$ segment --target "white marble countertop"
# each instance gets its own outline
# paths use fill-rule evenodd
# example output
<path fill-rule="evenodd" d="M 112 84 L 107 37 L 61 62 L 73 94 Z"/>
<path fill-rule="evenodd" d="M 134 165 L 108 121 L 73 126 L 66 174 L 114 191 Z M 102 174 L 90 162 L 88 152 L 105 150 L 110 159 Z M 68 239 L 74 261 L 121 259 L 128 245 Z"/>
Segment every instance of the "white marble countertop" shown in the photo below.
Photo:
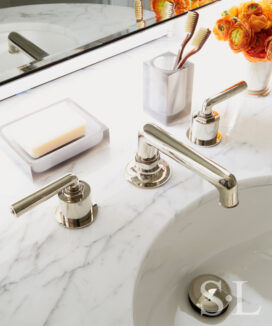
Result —
<path fill-rule="evenodd" d="M 184 207 L 194 202 L 196 206 L 201 204 L 201 196 L 211 191 L 210 197 L 218 197 L 217 193 L 210 184 L 168 158 L 172 171 L 172 177 L 166 185 L 155 190 L 143 190 L 133 187 L 124 179 L 124 167 L 133 158 L 137 144 L 137 131 L 145 122 L 154 120 L 142 113 L 142 62 L 166 51 L 177 51 L 179 42 L 171 38 L 163 38 L 67 76 L 0 103 L 0 125 L 4 124 L 28 113 L 67 97 L 71 98 L 110 127 L 111 137 L 110 145 L 86 153 L 32 180 L 14 164 L 0 147 L 1 176 L 0 205 L 1 218 L 0 231 L 0 326 L 34 325 L 61 325 L 132 326 L 133 289 L 140 265 L 155 237 Z M 272 147 L 271 132 L 272 118 L 271 95 L 265 98 L 253 98 L 241 95 L 217 107 L 222 114 L 221 129 L 223 141 L 219 147 L 198 150 L 233 172 L 239 181 L 260 176 L 272 177 Z M 97 220 L 91 227 L 76 231 L 65 229 L 56 223 L 54 216 L 57 198 L 51 199 L 17 220 L 9 214 L 9 205 L 43 185 L 67 173 L 71 172 L 91 184 L 93 199 L 99 203 L 99 214 Z M 193 60 L 196 64 L 193 107 L 198 108 L 203 99 L 239 81 L 243 73 L 239 66 L 243 59 L 227 50 L 223 45 L 212 39 L 199 56 Z M 188 144 L 185 134 L 189 119 L 182 123 L 166 129 Z M 213 10 L 219 11 L 220 2 Z"/>

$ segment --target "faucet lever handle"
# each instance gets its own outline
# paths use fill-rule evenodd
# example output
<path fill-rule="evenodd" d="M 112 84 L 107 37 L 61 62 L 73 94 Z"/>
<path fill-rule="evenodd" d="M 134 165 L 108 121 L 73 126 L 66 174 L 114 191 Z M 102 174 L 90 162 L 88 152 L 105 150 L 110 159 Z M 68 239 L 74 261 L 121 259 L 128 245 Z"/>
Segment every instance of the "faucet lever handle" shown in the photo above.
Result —
<path fill-rule="evenodd" d="M 247 88 L 247 83 L 244 81 L 240 81 L 242 82 L 237 83 L 215 95 L 209 98 L 204 101 L 201 113 L 205 115 L 210 115 L 212 112 L 212 107 L 217 104 L 222 102 L 238 94 L 243 91 Z"/>
<path fill-rule="evenodd" d="M 216 145 L 220 143 L 222 138 L 221 134 L 219 131 L 219 122 L 220 118 L 219 114 L 214 114 L 212 110 L 213 106 L 228 99 L 233 96 L 243 91 L 247 88 L 247 83 L 244 81 L 242 81 L 228 88 L 212 97 L 206 99 L 203 104 L 202 110 L 197 113 L 193 115 L 190 128 L 187 131 L 187 136 L 191 142 L 198 145 L 207 147 Z"/>
<path fill-rule="evenodd" d="M 85 181 L 79 181 L 75 175 L 67 174 L 17 202 L 11 205 L 10 210 L 12 214 L 18 217 L 25 213 L 34 207 L 58 194 L 59 200 L 60 203 L 56 213 L 57 221 L 68 228 L 82 228 L 92 223 L 96 217 L 98 208 L 96 204 L 92 205 L 90 198 L 90 187 Z"/>

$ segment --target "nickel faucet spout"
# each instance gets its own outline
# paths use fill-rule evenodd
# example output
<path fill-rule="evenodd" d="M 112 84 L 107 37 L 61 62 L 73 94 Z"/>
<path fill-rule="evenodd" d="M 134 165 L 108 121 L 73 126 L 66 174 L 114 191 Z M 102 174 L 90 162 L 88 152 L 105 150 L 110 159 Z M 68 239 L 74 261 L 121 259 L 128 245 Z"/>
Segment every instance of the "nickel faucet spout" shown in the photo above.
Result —
<path fill-rule="evenodd" d="M 138 136 L 138 151 L 134 160 L 127 166 L 126 177 L 128 181 L 137 186 L 143 188 L 150 188 L 157 187 L 167 182 L 170 176 L 170 169 L 167 163 L 160 158 L 160 151 L 187 168 L 201 176 L 215 186 L 219 192 L 219 201 L 222 206 L 227 208 L 231 208 L 238 205 L 238 186 L 235 176 L 227 170 L 193 149 L 184 143 L 176 139 L 159 127 L 153 124 L 146 124 Z"/>

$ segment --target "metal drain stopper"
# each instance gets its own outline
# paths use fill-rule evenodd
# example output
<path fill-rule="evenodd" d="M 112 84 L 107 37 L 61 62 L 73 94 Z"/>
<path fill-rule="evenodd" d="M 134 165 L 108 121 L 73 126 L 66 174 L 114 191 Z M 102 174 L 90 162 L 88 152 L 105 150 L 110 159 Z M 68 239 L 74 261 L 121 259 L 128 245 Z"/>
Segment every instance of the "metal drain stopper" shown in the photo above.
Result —
<path fill-rule="evenodd" d="M 204 274 L 206 275 L 201 275 L 192 280 L 188 290 L 189 300 L 193 308 L 201 314 L 206 316 L 215 317 L 220 315 L 224 313 L 227 309 L 232 299 L 231 292 L 229 285 L 221 278 L 211 274 Z"/>

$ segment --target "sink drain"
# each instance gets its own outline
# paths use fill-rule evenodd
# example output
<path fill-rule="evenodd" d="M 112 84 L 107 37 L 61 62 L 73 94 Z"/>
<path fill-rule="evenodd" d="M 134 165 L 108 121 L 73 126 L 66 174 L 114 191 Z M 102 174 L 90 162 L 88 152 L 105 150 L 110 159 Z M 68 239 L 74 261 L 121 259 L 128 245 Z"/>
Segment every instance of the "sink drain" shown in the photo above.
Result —
<path fill-rule="evenodd" d="M 232 299 L 231 292 L 229 285 L 222 279 L 214 275 L 208 274 L 204 274 L 206 275 L 201 275 L 195 278 L 191 283 L 188 290 L 189 300 L 193 308 L 202 315 L 213 317 L 218 316 L 224 313 L 227 309 Z"/>

